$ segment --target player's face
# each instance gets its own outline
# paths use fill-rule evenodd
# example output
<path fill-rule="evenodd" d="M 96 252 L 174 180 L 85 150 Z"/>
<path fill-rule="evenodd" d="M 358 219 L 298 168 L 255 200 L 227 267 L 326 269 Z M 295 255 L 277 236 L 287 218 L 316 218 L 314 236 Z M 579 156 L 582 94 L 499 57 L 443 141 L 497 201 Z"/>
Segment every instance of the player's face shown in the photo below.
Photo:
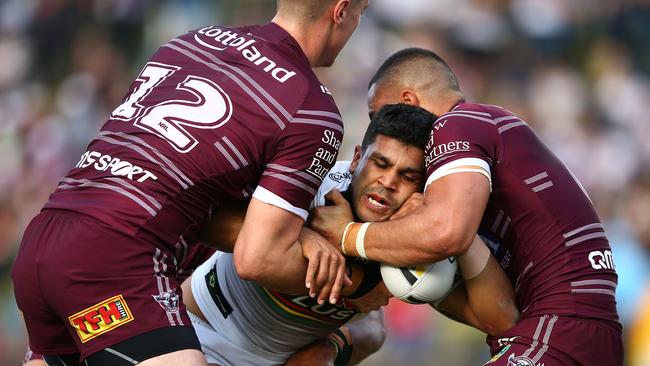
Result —
<path fill-rule="evenodd" d="M 404 144 L 398 140 L 382 135 L 377 135 L 375 142 L 367 147 L 363 153 L 358 145 L 355 151 L 355 155 L 350 169 L 353 174 L 352 183 L 353 200 L 352 205 L 361 221 L 385 221 L 400 208 L 403 203 L 415 192 L 421 188 L 424 168 L 424 154 L 423 150 L 411 145 Z"/>
<path fill-rule="evenodd" d="M 346 7 L 342 8 L 342 20 L 339 27 L 335 29 L 319 63 L 317 66 L 328 66 L 332 65 L 336 58 L 358 26 L 362 15 L 368 6 L 370 0 L 349 0 Z"/>

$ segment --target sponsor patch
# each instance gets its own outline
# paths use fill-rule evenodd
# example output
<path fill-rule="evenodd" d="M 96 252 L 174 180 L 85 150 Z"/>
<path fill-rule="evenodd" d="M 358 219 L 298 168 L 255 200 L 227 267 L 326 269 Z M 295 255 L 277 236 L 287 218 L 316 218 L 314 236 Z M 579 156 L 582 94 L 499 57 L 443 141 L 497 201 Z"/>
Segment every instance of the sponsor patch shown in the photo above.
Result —
<path fill-rule="evenodd" d="M 94 305 L 68 317 L 70 324 L 75 328 L 82 344 L 100 335 L 125 324 L 133 320 L 134 318 L 125 301 L 122 295 L 117 295 Z"/>

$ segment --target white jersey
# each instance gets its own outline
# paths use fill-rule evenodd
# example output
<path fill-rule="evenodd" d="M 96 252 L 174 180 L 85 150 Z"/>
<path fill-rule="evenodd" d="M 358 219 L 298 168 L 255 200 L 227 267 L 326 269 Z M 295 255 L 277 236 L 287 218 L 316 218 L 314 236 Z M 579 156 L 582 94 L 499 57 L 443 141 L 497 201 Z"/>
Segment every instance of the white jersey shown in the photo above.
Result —
<path fill-rule="evenodd" d="M 245 365 L 265 366 L 284 364 L 288 358 L 300 348 L 315 340 L 326 336 L 357 315 L 357 311 L 343 305 L 319 304 L 307 295 L 286 295 L 264 288 L 253 282 L 242 280 L 237 275 L 232 258 L 232 254 L 216 252 L 210 259 L 196 269 L 192 278 L 192 291 L 198 305 L 208 321 L 207 323 L 190 314 L 194 326 L 209 363 L 217 363 L 223 366 L 232 365 L 238 366 Z M 322 183 L 312 203 L 311 208 L 325 205 L 326 201 L 324 196 L 333 189 L 344 191 L 348 189 L 353 174 L 349 173 L 350 161 L 342 161 L 335 164 Z"/>

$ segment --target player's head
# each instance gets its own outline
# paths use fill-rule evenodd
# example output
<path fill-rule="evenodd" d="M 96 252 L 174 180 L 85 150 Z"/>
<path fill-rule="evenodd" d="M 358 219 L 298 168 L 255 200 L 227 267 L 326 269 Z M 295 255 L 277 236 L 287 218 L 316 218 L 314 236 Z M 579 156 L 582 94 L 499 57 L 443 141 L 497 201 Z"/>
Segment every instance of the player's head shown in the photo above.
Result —
<path fill-rule="evenodd" d="M 281 25 L 298 40 L 314 67 L 330 66 L 334 61 L 359 24 L 361 16 L 368 5 L 369 0 L 277 0 L 278 11 L 273 21 Z M 309 35 L 304 33 L 308 30 Z"/>
<path fill-rule="evenodd" d="M 369 83 L 368 100 L 369 111 L 371 115 L 385 104 L 402 103 L 419 106 L 438 116 L 449 111 L 457 102 L 464 99 L 456 76 L 444 60 L 434 52 L 419 48 L 408 48 L 397 52 L 391 56 L 382 64 Z"/>
<path fill-rule="evenodd" d="M 421 190 L 424 176 L 424 150 L 433 123 L 435 119 L 432 114 L 418 107 L 401 104 L 385 106 L 374 115 L 365 134 L 362 145 L 355 148 L 355 154 L 350 169 L 353 174 L 351 186 L 352 192 L 352 205 L 358 217 L 364 221 L 385 221 L 415 192 Z"/>

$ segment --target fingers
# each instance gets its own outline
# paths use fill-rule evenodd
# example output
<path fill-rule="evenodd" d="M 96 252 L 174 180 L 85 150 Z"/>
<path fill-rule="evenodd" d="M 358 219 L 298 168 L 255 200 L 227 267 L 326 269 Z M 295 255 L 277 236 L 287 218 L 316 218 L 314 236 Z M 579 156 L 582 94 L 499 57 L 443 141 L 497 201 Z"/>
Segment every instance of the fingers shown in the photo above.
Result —
<path fill-rule="evenodd" d="M 347 271 L 345 260 L 344 258 L 337 266 L 336 277 L 330 293 L 330 298 L 329 300 L 332 305 L 338 303 L 338 300 L 343 287 L 347 285 L 351 285 L 352 283 L 351 279 L 347 275 L 346 271 Z"/>
<path fill-rule="evenodd" d="M 319 265 L 320 257 L 321 253 L 319 252 L 314 253 L 311 258 L 308 258 L 308 264 L 305 282 L 305 286 L 310 289 L 309 293 L 311 297 L 314 297 L 314 288 L 313 286 L 318 269 Z"/>
<path fill-rule="evenodd" d="M 337 274 L 337 260 L 336 256 L 330 255 L 328 263 L 328 274 L 326 282 L 322 288 L 320 293 L 318 297 L 318 303 L 322 304 L 326 301 L 330 300 L 330 297 Z"/>
<path fill-rule="evenodd" d="M 343 204 L 347 205 L 348 203 L 346 199 L 343 196 L 337 189 L 332 189 L 329 193 L 325 195 L 325 199 L 326 198 L 330 200 L 336 205 L 343 205 Z"/>

